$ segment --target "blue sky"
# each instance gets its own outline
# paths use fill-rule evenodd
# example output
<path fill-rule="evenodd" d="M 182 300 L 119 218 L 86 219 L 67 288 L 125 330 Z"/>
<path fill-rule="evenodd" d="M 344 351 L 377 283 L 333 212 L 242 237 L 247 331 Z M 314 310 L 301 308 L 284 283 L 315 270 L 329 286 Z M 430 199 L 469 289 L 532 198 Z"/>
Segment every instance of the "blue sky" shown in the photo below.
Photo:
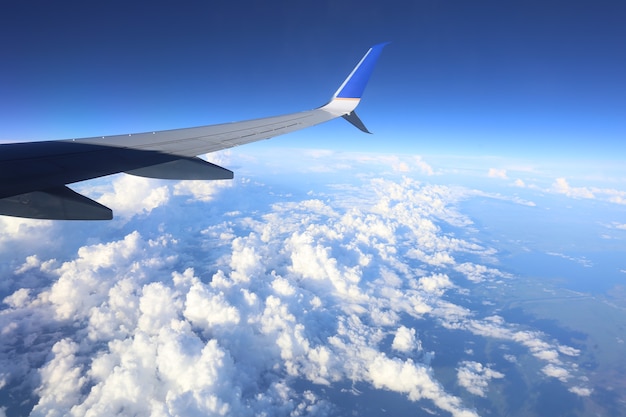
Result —
<path fill-rule="evenodd" d="M 0 140 L 37 140 L 129 132 L 223 122 L 308 109 L 324 103 L 370 45 L 391 40 L 375 72 L 358 113 L 376 137 L 364 136 L 341 121 L 276 140 L 276 146 L 287 145 L 393 153 L 497 155 L 537 158 L 590 158 L 619 160 L 623 154 L 626 131 L 626 5 L 619 1 L 568 2 L 522 1 L 402 1 L 368 2 L 359 1 L 203 2 L 132 4 L 125 2 L 32 2 L 5 4 L 0 15 L 0 40 L 3 62 L 0 72 Z"/>

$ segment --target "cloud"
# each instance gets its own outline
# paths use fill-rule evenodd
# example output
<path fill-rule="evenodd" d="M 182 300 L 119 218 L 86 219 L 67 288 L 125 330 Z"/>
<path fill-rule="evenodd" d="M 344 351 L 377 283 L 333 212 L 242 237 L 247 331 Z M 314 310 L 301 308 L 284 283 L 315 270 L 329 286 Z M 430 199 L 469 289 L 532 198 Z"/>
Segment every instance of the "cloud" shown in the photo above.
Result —
<path fill-rule="evenodd" d="M 186 307 L 183 313 L 185 317 L 194 325 L 209 330 L 215 326 L 230 325 L 235 325 L 239 323 L 240 319 L 240 315 L 238 309 L 227 302 L 222 292 L 216 294 L 198 280 L 196 278 L 194 283 L 187 294 L 185 302 Z"/>
<path fill-rule="evenodd" d="M 511 275 L 502 272 L 494 268 L 489 268 L 483 265 L 471 263 L 472 262 L 466 262 L 457 265 L 453 268 L 457 271 L 460 272 L 466 276 L 468 280 L 477 283 L 481 282 L 485 280 L 492 279 L 496 277 L 507 278 L 511 278 Z"/>
<path fill-rule="evenodd" d="M 492 370 L 489 366 L 485 366 L 480 363 L 472 361 L 463 361 L 457 369 L 457 378 L 459 385 L 463 387 L 472 394 L 484 397 L 490 380 L 504 378 L 505 374 Z"/>
<path fill-rule="evenodd" d="M 470 192 L 468 192 L 468 195 L 481 196 L 500 200 L 504 201 L 508 201 L 527 206 L 532 207 L 537 206 L 534 202 L 526 200 L 516 196 L 503 195 L 499 193 L 489 193 L 478 190 L 473 190 Z"/>
<path fill-rule="evenodd" d="M 335 151 L 328 149 L 310 149 L 310 148 L 303 151 L 304 155 L 310 156 L 310 157 L 318 159 L 321 158 L 328 159 L 334 156 L 335 155 Z"/>
<path fill-rule="evenodd" d="M 587 397 L 591 395 L 592 391 L 591 389 L 583 387 L 575 386 L 570 388 L 569 387 L 569 391 L 579 396 L 583 397 Z"/>
<path fill-rule="evenodd" d="M 621 205 L 626 204 L 626 191 L 608 188 L 590 187 L 572 187 L 565 178 L 557 178 L 549 191 L 565 195 L 572 198 L 593 199 L 600 199 L 612 203 Z"/>
<path fill-rule="evenodd" d="M 548 363 L 542 370 L 545 375 L 554 377 L 565 383 L 575 373 L 579 371 L 576 363 L 567 363 L 565 358 L 560 357 L 559 352 L 569 356 L 577 356 L 579 351 L 571 347 L 547 342 L 543 333 L 537 331 L 521 330 L 514 325 L 506 323 L 501 316 L 490 316 L 483 319 L 472 318 L 470 312 L 455 313 L 456 307 L 439 309 L 433 311 L 442 318 L 442 326 L 452 329 L 465 329 L 477 335 L 516 342 L 527 348 L 535 358 Z M 506 360 L 513 361 L 515 357 L 510 357 Z"/>
<path fill-rule="evenodd" d="M 193 197 L 193 199 L 204 202 L 208 202 L 214 199 L 218 192 L 223 188 L 232 187 L 233 182 L 229 180 L 221 181 L 195 181 L 190 180 L 186 181 L 179 181 L 173 188 L 173 195 L 189 195 Z"/>
<path fill-rule="evenodd" d="M 430 176 L 434 175 L 434 169 L 419 156 L 415 156 L 413 161 L 413 165 L 422 173 Z"/>
<path fill-rule="evenodd" d="M 78 251 L 78 256 L 74 261 L 66 262 L 50 273 L 59 277 L 51 287 L 39 294 L 38 298 L 42 301 L 49 303 L 53 306 L 56 316 L 61 320 L 87 316 L 92 308 L 97 306 L 105 300 L 113 279 L 123 279 L 124 275 L 118 275 L 118 271 L 127 269 L 123 274 L 133 274 L 128 269 L 135 265 L 148 264 L 153 263 L 154 266 L 161 265 L 163 260 L 146 256 L 146 243 L 137 232 L 132 232 L 119 241 L 82 247 Z"/>
<path fill-rule="evenodd" d="M 28 234 L 34 233 L 46 233 L 49 229 L 53 227 L 53 222 L 48 220 L 39 220 L 5 216 L 0 216 L 0 242 L 4 242 L 8 238 L 19 236 L 21 238 Z"/>
<path fill-rule="evenodd" d="M 377 355 L 369 366 L 369 376 L 374 387 L 387 389 L 398 392 L 407 394 L 409 399 L 413 401 L 417 401 L 423 398 L 431 399 L 440 409 L 450 412 L 454 417 L 472 417 L 478 415 L 473 411 L 460 408 L 460 400 L 448 394 L 445 394 L 439 384 L 433 381 L 432 377 L 424 366 L 417 366 L 410 360 L 404 362 L 388 358 L 383 355 Z"/>
<path fill-rule="evenodd" d="M 435 274 L 433 275 L 419 278 L 418 283 L 418 287 L 427 293 L 433 293 L 438 295 L 442 295 L 446 290 L 453 287 L 453 285 L 450 280 L 448 276 L 444 274 Z"/>
<path fill-rule="evenodd" d="M 516 357 L 514 355 L 510 354 L 507 354 L 503 355 L 503 358 L 509 362 L 514 364 L 518 363 L 518 361 Z"/>
<path fill-rule="evenodd" d="M 561 367 L 551 364 L 549 364 L 542 368 L 542 372 L 546 375 L 560 380 L 565 383 L 570 377 L 570 373 L 565 369 Z"/>
<path fill-rule="evenodd" d="M 490 168 L 488 171 L 488 177 L 491 178 L 508 179 L 507 173 L 506 169 Z"/>
<path fill-rule="evenodd" d="M 21 256 L 6 273 L 11 280 L 39 278 L 39 285 L 16 289 L 5 296 L 0 314 L 0 390 L 24 402 L 24 391 L 35 398 L 34 413 L 68 415 L 114 415 L 122 413 L 144 415 L 323 415 L 348 412 L 327 393 L 348 384 L 400 393 L 406 401 L 416 401 L 458 417 L 478 415 L 462 399 L 447 390 L 430 363 L 437 351 L 424 352 L 415 322 L 476 337 L 496 338 L 525 347 L 547 375 L 566 381 L 577 372 L 570 360 L 580 352 L 575 348 L 551 342 L 548 336 L 505 321 L 501 316 L 472 310 L 455 296 L 469 297 L 464 276 L 475 284 L 510 276 L 480 262 L 494 255 L 494 250 L 457 231 L 472 225 L 471 219 L 459 212 L 457 203 L 471 194 L 463 188 L 423 184 L 407 177 L 394 181 L 377 177 L 351 192 L 358 193 L 360 205 L 345 204 L 345 191 L 328 198 L 276 198 L 251 210 L 242 209 L 230 200 L 193 201 L 171 198 L 171 184 L 165 200 L 153 200 L 173 211 L 180 206 L 224 204 L 225 217 L 182 218 L 179 223 L 155 226 L 148 217 L 130 215 L 145 210 L 143 203 L 130 210 L 125 227 L 84 231 L 81 244 L 49 254 L 37 252 Z M 459 384 L 477 395 L 485 395 L 488 383 L 502 375 L 487 365 L 462 360 L 457 369 Z M 127 199 L 131 183 L 122 182 L 118 199 Z"/>
<path fill-rule="evenodd" d="M 25 219 L 6 216 L 0 216 L 0 256 L 2 256 L 2 262 L 0 262 L 0 271 L 7 273 L 15 267 L 14 262 L 22 263 L 20 256 L 32 256 L 33 252 L 44 254 L 52 253 L 49 236 L 56 233 L 58 228 L 54 221 L 44 220 Z M 3 287 L 11 285 L 6 278 L 0 281 L 0 294 L 3 294 Z M 63 237 L 61 236 L 54 239 L 57 244 L 63 243 Z M 38 258 L 36 256 L 31 258 L 31 262 Z"/>
<path fill-rule="evenodd" d="M 413 173 L 429 176 L 437 175 L 435 169 L 419 155 L 398 155 L 374 153 L 356 152 L 344 153 L 326 149 L 295 149 L 273 148 L 271 158 L 267 157 L 262 159 L 276 159 L 277 156 L 282 159 L 279 165 L 272 163 L 268 166 L 274 171 L 279 167 L 281 172 L 288 168 L 300 173 L 305 172 L 327 173 L 340 172 L 349 176 L 353 171 L 375 172 L 389 172 L 405 174 Z M 292 165 L 292 161 L 297 161 L 297 165 Z M 269 168 L 265 165 L 264 169 Z M 297 154 L 297 158 L 293 157 Z"/>
<path fill-rule="evenodd" d="M 572 356 L 576 356 L 580 355 L 580 349 L 576 349 L 570 346 L 566 346 L 560 345 L 558 346 L 559 352 L 560 352 L 565 355 Z"/>
<path fill-rule="evenodd" d="M 571 187 L 565 178 L 557 178 L 552 186 L 555 193 L 564 194 L 569 197 L 578 198 L 583 198 L 592 199 L 596 196 L 588 189 L 584 187 Z"/>
<path fill-rule="evenodd" d="M 396 332 L 392 344 L 392 348 L 398 351 L 403 352 L 408 352 L 418 347 L 419 343 L 416 339 L 416 333 L 415 329 L 410 329 L 404 326 L 400 326 Z"/>
<path fill-rule="evenodd" d="M 114 215 L 123 218 L 129 218 L 136 214 L 149 213 L 154 209 L 167 203 L 171 194 L 167 185 L 157 185 L 162 181 L 152 179 L 123 174 L 114 178 L 112 185 L 112 190 L 103 193 L 98 200 L 101 204 L 109 207 L 114 211 Z"/>
<path fill-rule="evenodd" d="M 398 163 L 393 165 L 394 170 L 400 172 L 406 173 L 410 171 L 411 170 L 408 164 L 404 162 L 398 162 Z"/>
<path fill-rule="evenodd" d="M 548 255 L 558 257 L 574 262 L 578 263 L 583 266 L 586 267 L 592 267 L 593 263 L 589 260 L 584 257 L 575 258 L 561 253 L 553 252 L 547 252 Z"/>
<path fill-rule="evenodd" d="M 32 411 L 32 415 L 43 415 L 56 414 L 61 410 L 65 410 L 69 411 L 74 404 L 78 402 L 81 396 L 81 391 L 86 384 L 87 380 L 83 373 L 82 367 L 76 361 L 76 354 L 79 348 L 78 344 L 71 340 L 67 339 L 63 339 L 53 345 L 51 353 L 52 357 L 45 366 L 41 369 L 40 374 L 42 382 L 38 390 L 39 397 L 39 401 Z"/>

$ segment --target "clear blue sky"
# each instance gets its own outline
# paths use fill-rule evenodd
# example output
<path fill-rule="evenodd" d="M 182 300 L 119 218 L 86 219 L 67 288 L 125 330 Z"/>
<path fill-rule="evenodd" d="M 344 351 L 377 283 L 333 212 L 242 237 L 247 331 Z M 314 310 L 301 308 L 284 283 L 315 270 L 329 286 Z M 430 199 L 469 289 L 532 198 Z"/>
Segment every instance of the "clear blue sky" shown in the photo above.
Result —
<path fill-rule="evenodd" d="M 333 1 L 199 1 L 138 3 L 123 1 L 21 1 L 3 5 L 0 11 L 0 140 L 35 140 L 118 133 L 215 123 L 308 109 L 324 103 L 370 45 L 386 40 L 393 43 L 385 50 L 358 112 L 375 137 L 365 136 L 341 121 L 277 140 L 279 144 L 356 149 L 395 153 L 462 153 L 586 157 L 620 159 L 626 149 L 626 4 L 622 1 Z"/>

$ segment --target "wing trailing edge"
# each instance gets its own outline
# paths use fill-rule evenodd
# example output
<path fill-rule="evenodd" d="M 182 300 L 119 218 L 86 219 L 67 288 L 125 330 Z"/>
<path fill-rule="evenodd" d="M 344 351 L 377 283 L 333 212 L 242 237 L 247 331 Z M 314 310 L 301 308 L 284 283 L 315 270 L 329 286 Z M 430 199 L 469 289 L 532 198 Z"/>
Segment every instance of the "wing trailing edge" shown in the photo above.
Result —
<path fill-rule="evenodd" d="M 233 179 L 233 172 L 227 169 L 203 160 L 199 158 L 195 157 L 193 158 L 181 158 L 173 161 L 141 168 L 127 171 L 124 172 L 132 175 L 151 178 L 182 180 L 212 180 Z"/>

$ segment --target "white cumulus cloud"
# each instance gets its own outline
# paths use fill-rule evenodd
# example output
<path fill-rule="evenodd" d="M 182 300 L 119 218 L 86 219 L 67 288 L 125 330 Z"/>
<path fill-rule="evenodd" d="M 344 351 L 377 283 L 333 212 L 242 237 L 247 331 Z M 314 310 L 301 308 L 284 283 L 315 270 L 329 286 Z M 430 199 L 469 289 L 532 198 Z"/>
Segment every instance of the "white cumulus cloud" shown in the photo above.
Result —
<path fill-rule="evenodd" d="M 35 415 L 276 415 L 280 416 L 349 414 L 328 392 L 349 385 L 396 392 L 403 398 L 457 417 L 475 416 L 479 413 L 439 381 L 431 360 L 438 352 L 424 350 L 427 335 L 415 331 L 423 324 L 444 332 L 452 329 L 459 338 L 494 338 L 526 348 L 545 374 L 567 382 L 577 371 L 571 362 L 580 353 L 576 348 L 551 342 L 547 335 L 505 321 L 484 304 L 480 313 L 459 300 L 470 296 L 465 277 L 473 284 L 509 276 L 482 262 L 494 255 L 494 250 L 460 232 L 473 224 L 455 204 L 468 196 L 467 189 L 424 184 L 409 178 L 364 180 L 364 186 L 331 195 L 301 198 L 269 197 L 265 203 L 247 211 L 229 199 L 205 201 L 185 183 L 165 186 L 167 191 L 137 191 L 139 203 L 128 203 L 136 179 L 116 178 L 117 191 L 109 196 L 128 216 L 125 226 L 82 230 L 79 225 L 37 226 L 38 234 L 48 236 L 57 228 L 74 233 L 78 242 L 68 249 L 21 251 L 16 256 L 1 252 L 8 282 L 35 282 L 27 287 L 6 287 L 0 317 L 0 390 L 20 403 L 31 401 Z M 132 215 L 175 204 L 207 206 L 222 204 L 226 216 L 183 218 L 176 224 L 153 224 L 148 217 Z M 458 384 L 478 396 L 485 395 L 489 383 L 503 375 L 485 364 L 463 361 L 457 370 Z M 193 202 L 172 198 L 172 187 L 201 199 Z M 586 387 L 573 387 L 582 396 Z"/>
<path fill-rule="evenodd" d="M 504 378 L 504 374 L 494 370 L 489 366 L 482 365 L 481 363 L 473 361 L 463 361 L 457 369 L 457 378 L 459 385 L 465 388 L 469 392 L 477 396 L 485 397 L 489 382 L 492 379 L 499 379 Z"/>
<path fill-rule="evenodd" d="M 170 197 L 170 191 L 167 185 L 158 185 L 160 181 L 136 176 L 122 174 L 116 177 L 112 184 L 113 190 L 104 193 L 98 198 L 98 202 L 112 209 L 115 217 L 127 218 L 137 214 L 149 213 L 154 209 L 162 205 L 166 204 Z"/>
<path fill-rule="evenodd" d="M 551 364 L 549 364 L 542 368 L 542 371 L 545 375 L 556 378 L 564 382 L 570 378 L 570 374 L 567 369 Z"/>
<path fill-rule="evenodd" d="M 418 346 L 418 342 L 416 339 L 416 333 L 415 329 L 410 329 L 404 326 L 400 326 L 396 332 L 392 344 L 392 348 L 399 351 L 404 352 L 408 352 L 414 349 Z"/>

